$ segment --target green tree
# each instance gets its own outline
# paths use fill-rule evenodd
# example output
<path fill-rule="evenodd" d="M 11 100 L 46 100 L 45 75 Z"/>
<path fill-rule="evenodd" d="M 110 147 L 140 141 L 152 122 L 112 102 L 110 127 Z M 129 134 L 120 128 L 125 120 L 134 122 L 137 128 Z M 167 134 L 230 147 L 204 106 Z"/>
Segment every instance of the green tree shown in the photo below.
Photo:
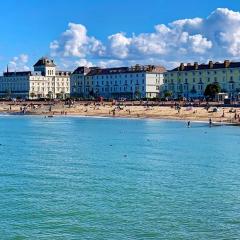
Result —
<path fill-rule="evenodd" d="M 48 98 L 51 99 L 52 99 L 53 95 L 53 92 L 51 91 L 49 91 L 47 95 Z"/>
<path fill-rule="evenodd" d="M 32 99 L 36 96 L 34 92 L 31 92 L 30 95 L 31 99 Z"/>
<path fill-rule="evenodd" d="M 172 95 L 173 95 L 171 91 L 166 91 L 165 90 L 164 95 L 165 98 L 172 97 Z"/>
<path fill-rule="evenodd" d="M 7 89 L 6 92 L 6 96 L 7 98 L 11 98 L 11 93 L 12 95 L 11 89 Z"/>
<path fill-rule="evenodd" d="M 211 83 L 213 84 L 208 84 L 205 90 L 204 95 L 207 97 L 214 98 L 221 90 L 221 89 L 218 83 Z"/>
<path fill-rule="evenodd" d="M 141 93 L 139 89 L 136 89 L 135 92 L 135 99 L 139 99 L 141 97 Z"/>

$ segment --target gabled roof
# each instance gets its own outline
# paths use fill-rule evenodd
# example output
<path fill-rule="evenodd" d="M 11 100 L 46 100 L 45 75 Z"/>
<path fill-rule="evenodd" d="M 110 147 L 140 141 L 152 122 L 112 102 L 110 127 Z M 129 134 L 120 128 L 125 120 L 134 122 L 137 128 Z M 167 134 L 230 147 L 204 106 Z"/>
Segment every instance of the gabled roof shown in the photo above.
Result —
<path fill-rule="evenodd" d="M 55 65 L 53 60 L 51 59 L 49 59 L 45 57 L 44 57 L 40 59 L 34 64 L 34 67 L 42 66 L 51 67 L 56 67 L 56 65 Z"/>

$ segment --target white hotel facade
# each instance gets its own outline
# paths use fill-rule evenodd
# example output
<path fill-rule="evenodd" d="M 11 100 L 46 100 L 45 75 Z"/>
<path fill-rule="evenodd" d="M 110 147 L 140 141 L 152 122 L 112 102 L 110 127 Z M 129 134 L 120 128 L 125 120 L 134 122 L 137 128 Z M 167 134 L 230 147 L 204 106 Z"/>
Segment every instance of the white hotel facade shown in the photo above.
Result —
<path fill-rule="evenodd" d="M 166 70 L 163 66 L 155 66 L 151 65 L 143 66 L 137 65 L 132 67 L 107 68 L 103 69 L 95 67 L 79 67 L 72 73 L 71 78 L 71 96 L 81 97 L 85 98 L 96 97 L 102 97 L 108 99 L 113 98 L 122 98 L 133 99 L 148 98 L 150 99 L 159 97 L 160 91 L 160 87 L 163 83 L 163 75 Z"/>
<path fill-rule="evenodd" d="M 56 66 L 53 60 L 46 58 L 40 58 L 34 66 L 34 71 L 10 72 L 8 71 L 3 73 L 3 76 L 0 76 L 0 97 L 24 98 L 27 99 L 50 98 L 64 98 L 69 97 L 70 93 L 70 76 L 71 72 L 65 71 L 57 71 Z"/>

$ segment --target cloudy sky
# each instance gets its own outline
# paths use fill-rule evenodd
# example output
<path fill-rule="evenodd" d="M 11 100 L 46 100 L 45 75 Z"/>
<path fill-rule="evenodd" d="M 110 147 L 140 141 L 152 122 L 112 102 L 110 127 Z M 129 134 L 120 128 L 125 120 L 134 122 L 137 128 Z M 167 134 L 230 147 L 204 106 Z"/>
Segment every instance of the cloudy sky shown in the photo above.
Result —
<path fill-rule="evenodd" d="M 182 62 L 191 62 L 195 61 L 206 62 L 211 59 L 215 61 L 222 61 L 226 59 L 240 61 L 240 0 L 218 0 L 214 1 L 204 0 L 187 0 L 183 1 L 171 0 L 78 0 L 40 0 L 20 0 L 10 0 L 2 2 L 0 26 L 1 30 L 0 45 L 0 70 L 5 70 L 8 63 L 10 70 L 30 70 L 35 61 L 42 56 L 48 56 L 54 58 L 60 68 L 70 70 L 79 65 L 98 66 L 102 67 L 132 65 L 137 63 L 144 64 L 161 64 L 170 69 Z"/>

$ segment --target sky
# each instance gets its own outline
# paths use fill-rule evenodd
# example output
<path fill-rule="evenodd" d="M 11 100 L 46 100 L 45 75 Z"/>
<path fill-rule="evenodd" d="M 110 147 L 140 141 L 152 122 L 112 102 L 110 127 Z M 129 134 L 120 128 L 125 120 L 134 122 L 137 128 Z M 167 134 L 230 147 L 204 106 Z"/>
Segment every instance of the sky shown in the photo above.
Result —
<path fill-rule="evenodd" d="M 240 59 L 240 0 L 184 0 L 180 1 L 174 0 L 65 0 L 9 0 L 1 2 L 0 27 L 1 31 L 0 40 L 0 71 L 6 70 L 7 64 L 12 71 L 29 70 L 38 59 L 43 56 L 54 58 L 59 68 L 66 70 L 71 70 L 80 65 L 105 67 L 126 66 L 137 64 L 153 64 L 164 65 L 169 69 L 176 66 L 181 62 L 206 62 L 210 60 L 221 61 L 228 59 L 236 61 Z"/>

